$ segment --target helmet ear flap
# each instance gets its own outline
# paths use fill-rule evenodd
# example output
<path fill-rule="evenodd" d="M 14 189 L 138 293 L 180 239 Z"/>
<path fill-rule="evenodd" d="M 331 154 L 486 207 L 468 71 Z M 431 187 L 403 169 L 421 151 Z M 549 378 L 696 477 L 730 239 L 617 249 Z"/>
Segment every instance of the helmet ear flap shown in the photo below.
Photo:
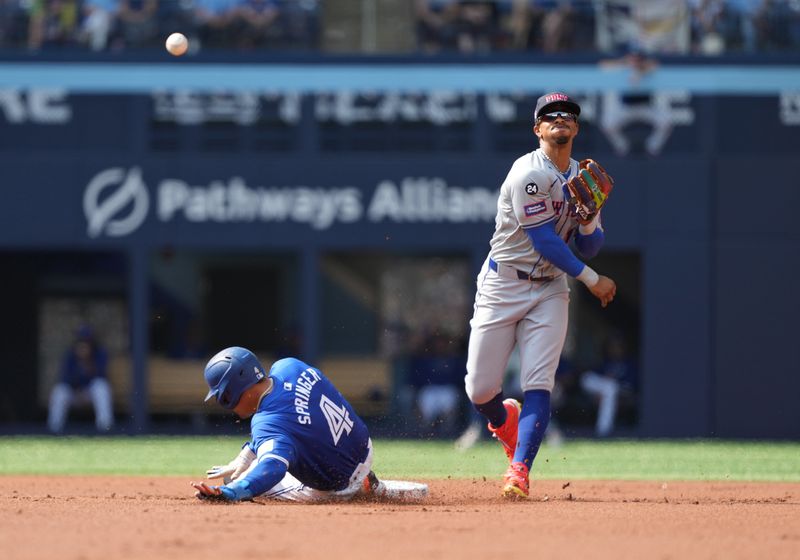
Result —
<path fill-rule="evenodd" d="M 231 401 L 231 397 L 230 390 L 226 387 L 224 391 L 219 394 L 217 400 L 220 405 L 226 408 L 230 407 Z"/>
<path fill-rule="evenodd" d="M 217 400 L 218 400 L 219 404 L 226 408 L 233 408 L 232 404 L 232 392 L 230 388 L 230 379 L 225 383 L 225 387 L 220 393 Z M 238 372 L 238 377 L 241 378 L 244 376 L 244 369 L 240 368 Z"/>

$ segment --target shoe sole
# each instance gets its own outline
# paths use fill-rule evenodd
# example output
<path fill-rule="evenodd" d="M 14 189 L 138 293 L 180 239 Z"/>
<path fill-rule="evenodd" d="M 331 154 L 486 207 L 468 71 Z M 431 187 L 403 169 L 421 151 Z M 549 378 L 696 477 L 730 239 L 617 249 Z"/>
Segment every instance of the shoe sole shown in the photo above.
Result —
<path fill-rule="evenodd" d="M 514 500 L 527 499 L 529 495 L 521 489 L 517 487 L 512 485 L 508 485 L 503 488 L 502 492 L 502 496 L 505 498 Z"/>

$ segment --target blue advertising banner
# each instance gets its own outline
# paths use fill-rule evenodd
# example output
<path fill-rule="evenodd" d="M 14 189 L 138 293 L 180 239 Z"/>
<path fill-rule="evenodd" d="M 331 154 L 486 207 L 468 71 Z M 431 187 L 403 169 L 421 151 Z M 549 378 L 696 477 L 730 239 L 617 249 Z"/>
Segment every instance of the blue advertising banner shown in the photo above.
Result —
<path fill-rule="evenodd" d="M 309 244 L 317 246 L 486 248 L 494 225 L 498 190 L 511 161 L 497 157 L 474 163 L 453 157 L 362 158 L 349 156 L 316 158 L 311 165 L 306 158 L 221 158 L 198 161 L 193 157 L 106 158 L 32 157 L 0 160 L 4 170 L 4 202 L 0 209 L 0 245 L 7 247 L 177 245 L 300 248 Z M 605 212 L 611 246 L 638 247 L 642 245 L 638 207 L 649 186 L 636 179 L 638 166 L 623 166 L 621 160 L 606 160 L 607 168 L 619 171 L 614 199 Z"/>

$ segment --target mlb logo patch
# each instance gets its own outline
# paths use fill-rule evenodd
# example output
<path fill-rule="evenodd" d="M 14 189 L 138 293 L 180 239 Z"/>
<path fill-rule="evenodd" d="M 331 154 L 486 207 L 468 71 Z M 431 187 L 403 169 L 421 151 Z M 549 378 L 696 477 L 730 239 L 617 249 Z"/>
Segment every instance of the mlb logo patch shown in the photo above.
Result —
<path fill-rule="evenodd" d="M 524 211 L 526 217 L 530 217 L 535 216 L 544 212 L 548 209 L 544 200 L 536 203 L 527 205 L 523 207 Z"/>

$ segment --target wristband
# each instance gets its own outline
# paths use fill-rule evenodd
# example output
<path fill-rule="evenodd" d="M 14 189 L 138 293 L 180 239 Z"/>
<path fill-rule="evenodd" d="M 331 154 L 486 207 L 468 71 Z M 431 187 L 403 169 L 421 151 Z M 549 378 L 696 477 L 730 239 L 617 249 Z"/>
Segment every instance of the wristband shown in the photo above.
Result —
<path fill-rule="evenodd" d="M 592 269 L 586 264 L 581 272 L 581 273 L 576 276 L 577 279 L 584 283 L 587 287 L 591 288 L 597 284 L 599 280 L 599 275 Z"/>
<path fill-rule="evenodd" d="M 253 497 L 253 493 L 249 488 L 249 482 L 245 480 L 238 480 L 227 485 L 218 487 L 222 494 L 227 500 L 234 501 L 248 500 Z"/>

